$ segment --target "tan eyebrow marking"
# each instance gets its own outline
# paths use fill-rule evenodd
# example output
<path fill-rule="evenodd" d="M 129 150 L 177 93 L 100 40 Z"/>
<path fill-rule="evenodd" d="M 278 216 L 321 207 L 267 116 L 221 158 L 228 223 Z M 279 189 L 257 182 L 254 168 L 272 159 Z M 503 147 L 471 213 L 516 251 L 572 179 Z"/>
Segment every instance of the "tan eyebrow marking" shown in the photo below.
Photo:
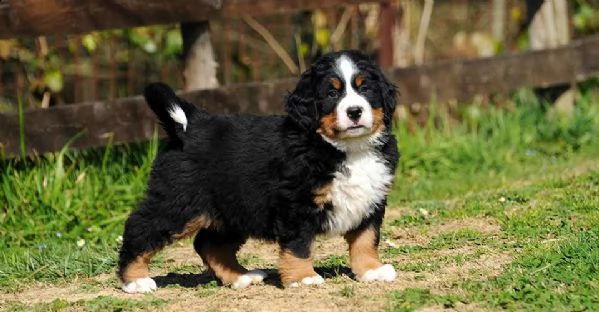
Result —
<path fill-rule="evenodd" d="M 355 83 L 356 87 L 360 87 L 362 85 L 364 81 L 364 77 L 361 75 L 357 75 L 355 79 Z"/>
<path fill-rule="evenodd" d="M 341 89 L 341 85 L 342 85 L 340 80 L 336 78 L 331 78 L 330 83 L 331 81 L 332 86 L 337 90 L 340 90 Z"/>

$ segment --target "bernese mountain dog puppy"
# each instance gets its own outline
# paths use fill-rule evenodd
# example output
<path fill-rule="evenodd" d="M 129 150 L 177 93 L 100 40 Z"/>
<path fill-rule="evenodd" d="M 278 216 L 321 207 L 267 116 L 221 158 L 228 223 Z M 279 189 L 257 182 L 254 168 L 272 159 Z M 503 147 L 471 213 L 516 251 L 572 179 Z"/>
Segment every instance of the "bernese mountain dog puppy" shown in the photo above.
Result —
<path fill-rule="evenodd" d="M 195 235 L 194 248 L 210 271 L 224 285 L 241 288 L 260 282 L 267 276 L 260 270 L 249 271 L 237 262 L 236 253 L 249 237 L 278 243 L 280 248 L 278 266 L 281 282 L 284 287 L 321 284 L 325 280 L 314 270 L 311 258 L 313 241 L 318 234 L 343 235 L 348 244 L 351 270 L 358 281 L 393 281 L 396 276 L 395 268 L 380 261 L 377 250 L 387 197 L 392 185 L 399 156 L 396 139 L 392 133 L 392 120 L 396 104 L 396 88 L 369 57 L 357 51 L 341 51 L 326 54 L 302 74 L 296 87 L 285 99 L 286 115 L 274 116 L 210 114 L 178 97 L 168 86 L 158 83 L 147 85 L 144 96 L 168 135 L 168 144 L 155 158 L 144 199 L 126 221 L 118 266 L 118 277 L 126 293 L 142 293 L 154 291 L 157 285 L 149 275 L 148 265 L 153 255 L 166 245 L 183 238 Z"/>

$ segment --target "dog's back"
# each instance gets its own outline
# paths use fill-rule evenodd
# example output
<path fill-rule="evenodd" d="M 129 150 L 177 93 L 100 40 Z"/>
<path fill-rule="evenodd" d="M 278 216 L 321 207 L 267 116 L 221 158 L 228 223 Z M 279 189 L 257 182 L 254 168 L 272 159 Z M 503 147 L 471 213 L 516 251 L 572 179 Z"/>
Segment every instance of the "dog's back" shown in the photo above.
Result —
<path fill-rule="evenodd" d="M 267 231 L 253 222 L 268 219 L 269 206 L 274 204 L 275 193 L 281 184 L 277 173 L 281 170 L 281 161 L 286 156 L 282 129 L 285 121 L 284 116 L 236 115 L 220 115 L 210 114 L 181 99 L 166 85 L 157 83 L 147 86 L 145 94 L 146 100 L 159 119 L 162 126 L 169 137 L 167 146 L 156 157 L 148 188 L 161 194 L 154 194 L 172 207 L 154 207 L 154 209 L 178 210 L 177 206 L 189 206 L 188 211 L 193 214 L 207 214 L 211 220 L 227 220 L 229 227 L 251 229 L 253 236 L 272 238 L 271 228 Z M 165 196 L 173 199 L 164 200 Z"/>

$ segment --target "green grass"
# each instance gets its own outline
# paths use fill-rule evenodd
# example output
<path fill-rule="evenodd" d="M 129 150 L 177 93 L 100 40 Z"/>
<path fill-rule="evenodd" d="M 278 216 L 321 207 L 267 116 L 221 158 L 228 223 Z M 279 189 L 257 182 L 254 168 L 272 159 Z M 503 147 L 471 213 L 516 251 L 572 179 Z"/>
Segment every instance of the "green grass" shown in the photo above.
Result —
<path fill-rule="evenodd" d="M 410 131 L 403 123 L 396 128 L 402 155 L 395 186 L 389 199 L 389 207 L 400 207 L 403 215 L 386 221 L 382 236 L 392 239 L 394 229 L 407 229 L 428 237 L 425 243 L 382 247 L 382 256 L 403 272 L 419 274 L 416 279 L 425 282 L 427 274 L 437 274 L 448 266 L 462 266 L 490 254 L 506 253 L 514 260 L 492 277 L 458 279 L 445 292 L 424 288 L 408 288 L 390 292 L 386 298 L 388 310 L 405 311 L 428 306 L 452 307 L 463 304 L 494 309 L 525 310 L 596 310 L 599 306 L 598 289 L 599 237 L 599 172 L 580 169 L 599 156 L 599 102 L 589 94 L 580 97 L 571 118 L 544 112 L 542 106 L 524 92 L 519 92 L 509 105 L 502 108 L 492 107 L 463 109 L 462 123 L 454 123 L 448 118 L 436 118 L 423 127 Z M 32 281 L 56 284 L 113 272 L 124 221 L 142 195 L 159 142 L 153 142 L 80 151 L 63 151 L 26 160 L 0 160 L 0 247 L 0 289 L 17 293 Z M 114 306 L 125 311 L 162 305 L 149 299 L 131 303 L 108 297 L 99 298 L 75 303 L 60 300 L 36 306 L 32 310 L 57 310 L 74 307 L 92 311 Z M 444 223 L 469 218 L 490 219 L 501 228 L 498 234 L 465 227 L 445 232 L 429 231 Z M 316 267 L 339 270 L 349 264 L 346 255 L 330 257 L 316 263 Z M 358 289 L 350 285 L 333 294 L 342 297 L 354 297 Z M 441 251 L 470 247 L 473 252 L 465 254 L 448 254 Z M 260 260 L 250 255 L 241 260 L 246 264 L 259 264 Z M 218 289 L 198 290 L 198 297 L 210 295 Z M 177 270 L 195 273 L 195 267 L 179 266 Z M 10 306 L 12 310 L 33 308 L 15 303 Z M 579 175 L 567 175 L 568 168 L 579 168 Z M 102 285 L 92 285 L 81 291 L 92 292 Z M 393 261 L 400 257 L 409 261 Z M 154 263 L 161 266 L 160 257 Z"/>
<path fill-rule="evenodd" d="M 439 234 L 431 238 L 430 242 L 421 246 L 400 246 L 386 249 L 387 254 L 410 253 L 415 260 L 397 264 L 398 270 L 410 272 L 436 272 L 439 268 L 452 264 L 462 264 L 481 255 L 484 251 L 480 250 L 472 254 L 449 257 L 436 255 L 435 251 L 467 246 L 481 246 L 493 253 L 508 252 L 514 255 L 514 261 L 505 267 L 499 276 L 482 280 L 457 280 L 453 286 L 454 290 L 442 295 L 433 295 L 427 290 L 410 290 L 395 292 L 390 297 L 390 311 L 404 311 L 423 306 L 439 305 L 474 304 L 498 309 L 543 311 L 574 310 L 596 310 L 599 306 L 599 226 L 599 171 L 591 171 L 575 177 L 556 177 L 521 187 L 467 195 L 448 206 L 446 210 L 430 218 L 430 224 L 412 224 L 410 228 L 417 229 L 465 217 L 483 217 L 498 220 L 502 231 L 494 236 L 486 236 L 474 230 L 465 229 Z"/>
<path fill-rule="evenodd" d="M 10 303 L 6 310 L 15 312 L 36 311 L 44 312 L 51 311 L 61 311 L 67 309 L 74 309 L 88 311 L 135 311 L 144 310 L 150 308 L 159 308 L 169 303 L 169 301 L 157 298 L 153 298 L 152 296 L 147 296 L 140 300 L 122 299 L 105 296 L 99 296 L 93 299 L 71 302 L 61 299 L 57 299 L 47 303 L 42 303 L 30 306 L 18 302 Z"/>
<path fill-rule="evenodd" d="M 399 127 L 398 132 L 400 148 L 402 155 L 397 183 L 401 187 L 396 187 L 390 197 L 390 202 L 396 203 L 445 198 L 469 192 L 502 186 L 516 178 L 526 178 L 545 170 L 559 166 L 581 156 L 596 155 L 598 148 L 597 144 L 599 107 L 595 99 L 590 95 L 580 97 L 572 117 L 568 118 L 558 114 L 543 114 L 542 105 L 524 92 L 520 92 L 510 107 L 501 109 L 493 107 L 482 109 L 472 117 L 463 117 L 468 121 L 455 125 L 447 118 L 429 121 L 425 127 L 414 132 L 410 132 L 407 127 Z"/>
<path fill-rule="evenodd" d="M 113 270 L 116 264 L 116 249 L 114 244 L 93 243 L 80 248 L 73 244 L 57 242 L 53 242 L 34 248 L 15 247 L 4 251 L 0 256 L 0 286 L 4 290 L 10 290 L 17 291 L 31 280 L 47 282 L 65 282 L 76 277 L 89 277 Z"/>
<path fill-rule="evenodd" d="M 408 288 L 401 291 L 394 291 L 389 294 L 390 300 L 389 310 L 398 312 L 411 311 L 430 305 L 440 305 L 444 308 L 453 308 L 455 299 L 451 297 L 433 294 L 428 289 L 412 288 Z"/>

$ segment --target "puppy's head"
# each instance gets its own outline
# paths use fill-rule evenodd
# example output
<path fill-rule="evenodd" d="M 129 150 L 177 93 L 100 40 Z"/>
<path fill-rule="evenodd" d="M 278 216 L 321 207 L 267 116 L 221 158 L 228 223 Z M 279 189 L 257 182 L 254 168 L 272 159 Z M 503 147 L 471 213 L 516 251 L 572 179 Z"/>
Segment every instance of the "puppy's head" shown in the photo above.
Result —
<path fill-rule="evenodd" d="M 396 103 L 396 87 L 386 79 L 376 64 L 368 56 L 356 51 L 342 51 L 325 55 L 303 73 L 294 91 L 287 97 L 286 108 L 289 117 L 304 130 L 313 131 L 321 135 L 325 140 L 334 144 L 341 144 L 363 138 L 375 138 L 383 131 L 390 130 Z"/>

